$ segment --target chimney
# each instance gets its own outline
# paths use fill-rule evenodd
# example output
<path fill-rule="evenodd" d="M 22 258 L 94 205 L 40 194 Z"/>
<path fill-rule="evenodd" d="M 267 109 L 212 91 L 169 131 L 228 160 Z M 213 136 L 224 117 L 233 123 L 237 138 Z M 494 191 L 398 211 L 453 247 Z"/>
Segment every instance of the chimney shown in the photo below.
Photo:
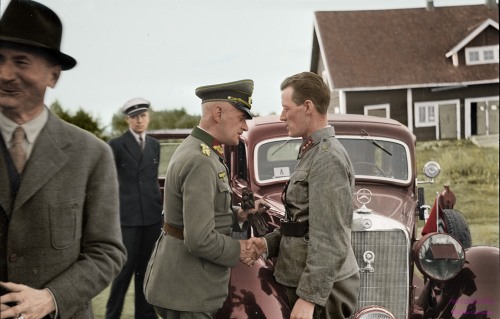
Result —
<path fill-rule="evenodd" d="M 426 5 L 427 11 L 434 11 L 434 9 L 435 9 L 433 0 L 426 0 Z M 488 1 L 490 0 L 486 0 L 484 1 Z M 497 1 L 495 0 L 494 0 L 492 1 Z"/>
<path fill-rule="evenodd" d="M 485 0 L 485 6 L 491 9 L 497 9 L 497 5 L 496 0 Z"/>

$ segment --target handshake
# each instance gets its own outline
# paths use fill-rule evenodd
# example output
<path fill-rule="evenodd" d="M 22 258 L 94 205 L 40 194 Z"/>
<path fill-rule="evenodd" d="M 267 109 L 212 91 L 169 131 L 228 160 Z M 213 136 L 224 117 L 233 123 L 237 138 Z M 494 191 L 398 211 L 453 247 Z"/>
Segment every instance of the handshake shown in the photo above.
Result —
<path fill-rule="evenodd" d="M 249 267 L 253 266 L 254 262 L 262 256 L 267 250 L 267 244 L 265 239 L 261 237 L 253 237 L 246 240 L 240 240 L 240 261 Z"/>

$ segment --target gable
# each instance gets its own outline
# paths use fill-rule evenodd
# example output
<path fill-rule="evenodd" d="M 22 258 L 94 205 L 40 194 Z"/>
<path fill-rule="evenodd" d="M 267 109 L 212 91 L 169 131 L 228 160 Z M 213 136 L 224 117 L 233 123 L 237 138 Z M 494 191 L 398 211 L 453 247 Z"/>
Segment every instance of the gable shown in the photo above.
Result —
<path fill-rule="evenodd" d="M 448 52 L 446 54 L 446 58 L 453 58 L 453 65 L 456 66 L 460 65 L 459 58 L 459 52 L 465 48 L 469 45 L 472 45 L 472 47 L 477 47 L 496 46 L 497 56 L 498 58 L 498 45 L 499 43 L 498 38 L 499 23 L 490 19 L 488 19 L 476 28 L 461 41 L 456 45 Z"/>

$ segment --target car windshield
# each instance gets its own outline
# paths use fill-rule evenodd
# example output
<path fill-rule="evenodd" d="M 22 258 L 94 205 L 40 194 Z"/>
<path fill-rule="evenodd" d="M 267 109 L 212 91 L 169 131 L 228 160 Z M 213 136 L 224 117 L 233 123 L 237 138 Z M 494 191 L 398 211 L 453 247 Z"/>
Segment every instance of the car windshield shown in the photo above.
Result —
<path fill-rule="evenodd" d="M 401 183 L 409 183 L 411 175 L 409 161 L 410 161 L 408 147 L 399 141 L 385 138 L 371 138 L 355 136 L 338 136 L 339 140 L 346 149 L 353 164 L 356 177 L 360 178 L 391 181 Z M 302 140 L 297 138 L 281 138 L 266 140 L 259 143 L 256 147 L 254 158 L 257 181 L 261 183 L 272 182 L 279 180 L 287 180 L 294 170 L 297 162 L 297 156 Z"/>

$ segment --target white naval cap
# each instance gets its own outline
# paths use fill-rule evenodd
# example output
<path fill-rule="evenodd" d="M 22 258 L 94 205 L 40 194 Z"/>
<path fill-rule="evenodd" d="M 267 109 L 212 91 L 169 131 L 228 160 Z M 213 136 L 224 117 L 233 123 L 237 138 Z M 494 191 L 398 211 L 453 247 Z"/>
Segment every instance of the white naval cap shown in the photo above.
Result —
<path fill-rule="evenodd" d="M 149 101 L 143 98 L 134 98 L 124 103 L 121 109 L 123 113 L 124 114 L 130 116 L 136 115 L 148 110 L 150 103 Z"/>

